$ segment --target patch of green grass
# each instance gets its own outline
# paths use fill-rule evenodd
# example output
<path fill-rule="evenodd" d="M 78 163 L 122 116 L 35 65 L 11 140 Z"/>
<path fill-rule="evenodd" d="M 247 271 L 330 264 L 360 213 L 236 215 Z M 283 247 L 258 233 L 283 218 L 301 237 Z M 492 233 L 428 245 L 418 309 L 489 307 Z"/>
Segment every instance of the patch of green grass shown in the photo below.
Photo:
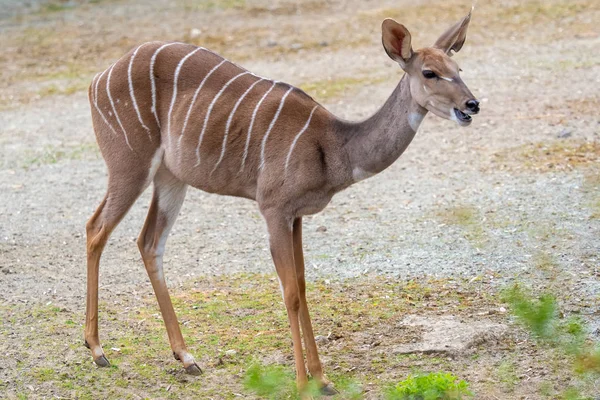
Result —
<path fill-rule="evenodd" d="M 506 290 L 503 295 L 503 300 L 510 304 L 513 313 L 521 323 L 537 337 L 542 338 L 551 338 L 555 328 L 557 308 L 556 299 L 551 294 L 543 294 L 536 299 L 524 291 L 517 285 Z"/>
<path fill-rule="evenodd" d="M 543 272 L 554 274 L 558 267 L 558 265 L 555 257 L 550 254 L 546 252 L 538 252 L 533 259 L 534 267 L 538 270 L 545 271 Z"/>
<path fill-rule="evenodd" d="M 469 389 L 469 384 L 465 381 L 458 378 L 452 374 L 439 372 L 434 373 L 415 375 L 409 375 L 408 378 L 391 387 L 386 390 L 385 395 L 385 400 L 455 400 L 471 398 L 472 394 Z"/>
<path fill-rule="evenodd" d="M 19 362 L 8 372 L 17 392 L 27 393 L 28 385 L 36 387 L 36 396 L 91 399 L 101 396 L 105 398 L 205 398 L 234 399 L 247 390 L 249 397 L 279 381 L 291 397 L 295 392 L 294 368 L 287 317 L 275 275 L 236 274 L 225 276 L 200 278 L 172 291 L 173 302 L 189 349 L 206 373 L 200 378 L 185 376 L 180 362 L 173 359 L 162 319 L 155 299 L 146 286 L 138 292 L 141 296 L 114 297 L 101 290 L 99 322 L 104 351 L 112 366 L 108 368 L 97 368 L 92 364 L 89 351 L 82 346 L 83 315 L 56 305 L 33 307 L 29 304 L 17 304 L 8 308 L 0 308 L 0 314 L 6 322 L 16 315 L 18 320 L 11 324 L 10 342 L 18 337 Z M 405 314 L 451 312 L 456 315 L 473 315 L 478 311 L 500 307 L 489 288 L 466 280 L 425 280 L 406 282 L 383 278 L 372 278 L 330 283 L 319 281 L 309 283 L 307 289 L 315 334 L 329 338 L 318 343 L 328 376 L 342 394 L 336 398 L 354 400 L 362 398 L 362 386 L 371 398 L 382 398 L 385 386 L 403 379 L 411 368 L 426 368 L 430 371 L 449 370 L 460 376 L 469 369 L 467 364 L 441 356 L 414 354 L 406 356 L 393 356 L 392 348 L 411 339 L 413 334 L 398 333 L 396 327 Z M 30 348 L 48 348 L 47 356 L 40 361 Z M 477 363 L 496 363 L 483 351 Z M 244 390 L 244 377 L 254 375 L 254 383 Z M 27 372 L 35 361 L 35 375 Z M 365 346 L 375 342 L 372 349 L 364 353 Z M 52 377 L 47 369 L 56 371 Z M 519 374 L 525 372 L 516 367 Z M 481 384 L 473 389 L 479 391 Z M 275 363 L 281 366 L 266 366 Z"/>
<path fill-rule="evenodd" d="M 326 101 L 341 97 L 361 87 L 372 85 L 384 82 L 388 79 L 387 78 L 381 77 L 373 77 L 366 76 L 362 77 L 348 77 L 332 78 L 325 80 L 304 83 L 298 86 L 310 95 L 319 100 Z"/>
<path fill-rule="evenodd" d="M 56 372 L 53 368 L 33 368 L 31 372 L 32 376 L 39 382 L 46 382 L 54 379 Z"/>
<path fill-rule="evenodd" d="M 470 205 L 458 205 L 442 211 L 438 211 L 437 216 L 443 223 L 460 227 L 464 230 L 466 239 L 474 246 L 478 248 L 484 247 L 488 239 L 487 235 L 483 227 L 481 214 L 479 210 Z"/>
<path fill-rule="evenodd" d="M 587 329 L 584 322 L 576 317 L 560 319 L 556 299 L 551 293 L 545 293 L 536 297 L 518 285 L 515 285 L 504 292 L 504 300 L 510 305 L 512 313 L 522 325 L 526 327 L 541 344 L 549 347 L 563 355 L 562 364 L 563 369 L 565 363 L 571 363 L 575 372 L 592 376 L 596 379 L 600 378 L 600 343 L 593 342 L 587 336 Z M 580 389 L 576 387 L 566 389 L 561 398 L 568 399 L 587 399 L 587 397 L 579 397 Z M 580 386 L 596 386 L 596 382 L 585 380 L 578 382 Z"/>
<path fill-rule="evenodd" d="M 516 372 L 516 368 L 514 362 L 510 360 L 505 360 L 500 363 L 497 369 L 496 373 L 498 380 L 501 384 L 505 392 L 512 393 L 514 392 L 515 388 L 519 382 L 519 379 Z"/>
<path fill-rule="evenodd" d="M 26 168 L 30 168 L 34 166 L 53 164 L 66 160 L 98 159 L 101 156 L 97 144 L 92 142 L 91 142 L 75 146 L 67 146 L 59 148 L 52 146 L 48 146 L 42 150 L 42 152 L 29 157 L 22 163 L 21 167 Z"/>
<path fill-rule="evenodd" d="M 221 10 L 236 9 L 242 9 L 246 7 L 246 0 L 179 0 L 180 7 L 187 11 L 201 11 L 217 9 Z"/>
<path fill-rule="evenodd" d="M 262 366 L 258 364 L 254 364 L 247 369 L 244 381 L 244 385 L 247 390 L 256 394 L 261 397 L 275 400 L 285 398 L 297 398 L 295 379 L 289 370 L 280 366 Z"/>
<path fill-rule="evenodd" d="M 587 142 L 582 142 L 557 140 L 552 142 L 546 142 L 529 144 L 505 150 L 496 154 L 497 160 L 507 164 L 505 165 L 510 168 L 530 170 L 542 173 L 553 171 L 567 171 L 594 166 L 600 161 L 600 142 L 593 141 Z"/>

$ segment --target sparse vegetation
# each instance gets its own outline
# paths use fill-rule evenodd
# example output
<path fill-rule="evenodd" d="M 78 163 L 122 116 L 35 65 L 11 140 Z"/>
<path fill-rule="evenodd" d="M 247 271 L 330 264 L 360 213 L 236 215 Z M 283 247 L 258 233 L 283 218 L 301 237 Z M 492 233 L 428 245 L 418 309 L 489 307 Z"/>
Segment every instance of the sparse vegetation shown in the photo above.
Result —
<path fill-rule="evenodd" d="M 511 307 L 512 312 L 519 322 L 530 331 L 542 346 L 547 346 L 567 358 L 568 362 L 572 364 L 572 370 L 579 374 L 593 375 L 596 379 L 600 378 L 600 344 L 588 339 L 588 330 L 581 318 L 573 317 L 564 319 L 560 318 L 556 298 L 551 293 L 544 293 L 536 297 L 518 285 L 515 285 L 504 292 L 503 298 Z M 563 399 L 588 399 L 581 395 L 580 386 L 587 392 L 591 391 L 588 386 L 594 386 L 593 381 L 580 380 L 579 385 L 565 389 L 562 395 Z"/>
<path fill-rule="evenodd" d="M 483 227 L 481 214 L 479 210 L 470 205 L 458 205 L 438 212 L 437 216 L 443 223 L 460 227 L 465 230 L 465 238 L 474 246 L 481 249 L 485 244 L 487 240 L 487 235 Z"/>
<path fill-rule="evenodd" d="M 566 171 L 578 168 L 595 165 L 600 159 L 600 143 L 595 141 L 587 142 L 561 141 L 554 141 L 549 142 L 530 144 L 516 148 L 506 150 L 496 154 L 496 163 L 500 163 L 512 169 L 522 169 L 533 170 L 538 172 L 561 171 Z"/>
<path fill-rule="evenodd" d="M 300 85 L 299 87 L 318 100 L 325 101 L 340 97 L 347 95 L 353 90 L 363 87 L 380 83 L 386 81 L 387 79 L 383 77 L 378 78 L 367 75 L 363 77 L 347 77 L 333 78 L 323 81 L 308 82 Z"/>
<path fill-rule="evenodd" d="M 448 373 L 428 373 L 430 374 L 409 375 L 409 377 L 388 389 L 385 393 L 385 400 L 459 400 L 473 397 L 470 391 L 468 383 L 463 380 L 459 380 L 456 376 Z"/>

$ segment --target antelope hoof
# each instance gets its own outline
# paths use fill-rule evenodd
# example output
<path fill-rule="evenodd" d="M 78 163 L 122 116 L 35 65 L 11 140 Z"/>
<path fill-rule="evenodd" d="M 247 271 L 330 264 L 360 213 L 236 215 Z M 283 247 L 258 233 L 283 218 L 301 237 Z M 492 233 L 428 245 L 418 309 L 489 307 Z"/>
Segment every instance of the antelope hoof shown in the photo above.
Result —
<path fill-rule="evenodd" d="M 94 363 L 99 367 L 106 367 L 110 366 L 110 362 L 108 360 L 105 356 L 106 355 L 101 355 L 101 356 L 95 359 L 94 358 Z"/>
<path fill-rule="evenodd" d="M 201 375 L 202 373 L 202 371 L 198 365 L 194 362 L 194 363 L 186 367 L 185 368 L 186 373 L 190 375 L 197 376 Z"/>
<path fill-rule="evenodd" d="M 335 388 L 332 383 L 328 383 L 326 384 L 320 388 L 320 393 L 325 396 L 331 396 L 339 394 L 339 391 L 336 389 Z"/>

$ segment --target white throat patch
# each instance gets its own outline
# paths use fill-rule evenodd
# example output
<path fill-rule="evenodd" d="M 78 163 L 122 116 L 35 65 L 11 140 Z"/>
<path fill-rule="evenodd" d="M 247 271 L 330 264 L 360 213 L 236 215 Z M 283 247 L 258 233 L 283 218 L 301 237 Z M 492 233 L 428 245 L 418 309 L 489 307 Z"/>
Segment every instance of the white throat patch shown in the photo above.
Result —
<path fill-rule="evenodd" d="M 376 174 L 368 171 L 366 171 L 359 167 L 355 167 L 353 170 L 353 178 L 354 182 L 358 182 L 368 178 L 375 175 Z"/>
<path fill-rule="evenodd" d="M 414 132 L 418 132 L 417 131 L 425 116 L 426 115 L 418 112 L 410 112 L 409 116 L 408 117 L 408 122 L 411 128 Z"/>

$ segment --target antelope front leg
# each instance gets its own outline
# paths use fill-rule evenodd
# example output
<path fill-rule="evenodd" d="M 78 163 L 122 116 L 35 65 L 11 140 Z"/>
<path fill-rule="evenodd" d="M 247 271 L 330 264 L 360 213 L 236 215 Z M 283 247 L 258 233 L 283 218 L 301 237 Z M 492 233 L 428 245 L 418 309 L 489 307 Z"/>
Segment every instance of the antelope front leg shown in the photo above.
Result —
<path fill-rule="evenodd" d="M 275 267 L 282 286 L 283 296 L 288 315 L 292 337 L 294 354 L 297 376 L 297 386 L 301 394 L 307 383 L 307 376 L 304 361 L 301 339 L 299 319 L 300 304 L 298 283 L 295 268 L 291 218 L 290 220 L 276 211 L 264 213 L 267 224 L 270 237 L 270 248 Z"/>
<path fill-rule="evenodd" d="M 338 393 L 326 378 L 323 372 L 315 340 L 307 303 L 306 298 L 305 269 L 302 244 L 302 218 L 300 217 L 294 220 L 293 231 L 294 258 L 299 294 L 299 312 L 306 350 L 307 364 L 309 371 L 313 378 L 319 382 L 321 388 L 321 392 L 326 395 L 333 395 Z"/>

